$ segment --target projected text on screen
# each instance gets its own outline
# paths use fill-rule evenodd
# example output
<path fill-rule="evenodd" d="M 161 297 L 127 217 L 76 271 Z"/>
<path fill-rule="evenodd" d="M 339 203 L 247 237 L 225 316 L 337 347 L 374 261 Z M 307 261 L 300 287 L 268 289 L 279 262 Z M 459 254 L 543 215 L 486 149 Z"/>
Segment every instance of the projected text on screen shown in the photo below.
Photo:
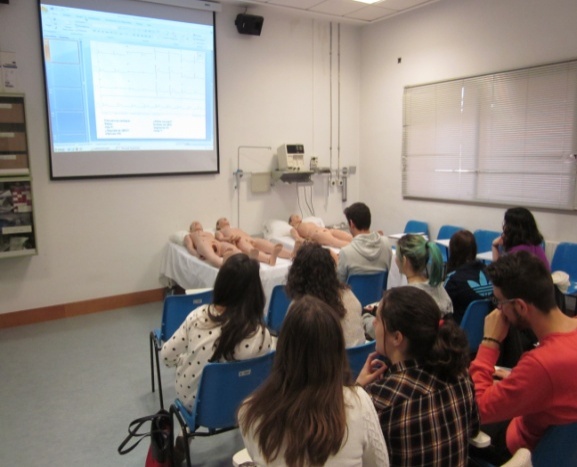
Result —
<path fill-rule="evenodd" d="M 214 110 L 214 28 L 206 25 L 48 5 L 42 5 L 42 27 L 52 148 L 54 152 L 171 150 L 196 150 L 213 149 L 215 145 Z"/>

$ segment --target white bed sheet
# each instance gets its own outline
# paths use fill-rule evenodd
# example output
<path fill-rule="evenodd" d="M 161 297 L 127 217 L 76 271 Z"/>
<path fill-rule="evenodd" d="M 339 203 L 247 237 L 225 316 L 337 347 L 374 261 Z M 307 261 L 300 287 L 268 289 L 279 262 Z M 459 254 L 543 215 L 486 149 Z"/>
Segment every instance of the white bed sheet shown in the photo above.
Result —
<path fill-rule="evenodd" d="M 213 287 L 218 271 L 218 269 L 195 257 L 188 252 L 185 247 L 169 241 L 165 247 L 161 259 L 159 280 L 161 284 L 166 287 L 177 284 L 184 289 L 209 288 Z M 274 286 L 285 283 L 291 261 L 286 259 L 278 258 L 275 267 L 261 263 L 260 272 L 261 279 L 266 298 L 265 314 L 268 310 L 269 302 Z"/>

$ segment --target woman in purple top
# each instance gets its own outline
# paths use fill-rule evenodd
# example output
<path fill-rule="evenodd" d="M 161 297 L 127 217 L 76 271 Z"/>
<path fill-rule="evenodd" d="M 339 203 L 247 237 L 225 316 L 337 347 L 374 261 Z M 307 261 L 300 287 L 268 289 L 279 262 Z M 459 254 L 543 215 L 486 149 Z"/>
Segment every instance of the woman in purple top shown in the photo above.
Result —
<path fill-rule="evenodd" d="M 550 265 L 542 246 L 543 240 L 543 236 L 539 231 L 535 220 L 532 214 L 528 209 L 521 207 L 516 207 L 506 210 L 503 225 L 503 232 L 500 237 L 494 240 L 492 244 L 492 251 L 493 261 L 495 261 L 503 254 L 513 253 L 519 251 L 527 251 L 538 257 L 547 267 L 550 271 Z"/>

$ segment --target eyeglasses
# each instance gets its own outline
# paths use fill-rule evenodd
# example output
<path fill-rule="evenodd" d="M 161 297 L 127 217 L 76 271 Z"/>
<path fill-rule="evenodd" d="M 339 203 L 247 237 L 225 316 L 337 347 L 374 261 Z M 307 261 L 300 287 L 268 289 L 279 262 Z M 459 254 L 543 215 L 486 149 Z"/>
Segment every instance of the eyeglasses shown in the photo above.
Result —
<path fill-rule="evenodd" d="M 493 296 L 491 299 L 491 302 L 496 308 L 501 309 L 502 306 L 508 303 L 514 302 L 517 298 L 508 299 L 501 301 L 498 300 L 497 297 Z"/>

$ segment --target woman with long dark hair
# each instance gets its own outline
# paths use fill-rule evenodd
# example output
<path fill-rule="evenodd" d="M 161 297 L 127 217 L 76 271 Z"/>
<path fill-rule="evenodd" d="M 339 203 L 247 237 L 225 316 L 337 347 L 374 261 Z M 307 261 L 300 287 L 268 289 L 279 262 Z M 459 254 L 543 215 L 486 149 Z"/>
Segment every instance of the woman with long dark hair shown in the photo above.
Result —
<path fill-rule="evenodd" d="M 329 250 L 316 243 L 305 243 L 298 251 L 289 270 L 286 287 L 288 297 L 294 300 L 306 295 L 311 295 L 321 300 L 332 308 L 340 318 L 345 340 L 346 347 L 353 347 L 365 342 L 365 337 L 361 319 L 362 307 L 359 301 L 349 287 L 338 280 L 336 266 Z"/>
<path fill-rule="evenodd" d="M 323 465 L 356 466 L 360 465 L 389 466 L 386 447 L 375 410 L 368 394 L 352 382 L 339 317 L 327 304 L 312 296 L 304 296 L 293 302 L 281 329 L 271 375 L 255 393 L 245 400 L 239 411 L 239 424 L 246 448 L 257 465 L 288 466 Z"/>
<path fill-rule="evenodd" d="M 542 245 L 544 239 L 538 228 L 534 217 L 530 211 L 523 207 L 508 208 L 504 216 L 502 235 L 492 242 L 492 251 L 493 261 L 495 261 L 503 254 L 508 254 L 520 251 L 528 251 L 536 256 L 550 269 L 550 265 Z"/>
<path fill-rule="evenodd" d="M 259 274 L 259 263 L 245 254 L 236 254 L 227 259 L 221 267 L 215 280 L 212 304 L 203 305 L 193 310 L 172 337 L 163 345 L 161 356 L 167 366 L 176 366 L 176 392 L 178 397 L 189 409 L 193 408 L 197 389 L 203 367 L 209 362 L 217 362 L 249 359 L 271 351 L 272 338 L 263 321 L 265 298 Z"/>
<path fill-rule="evenodd" d="M 468 373 L 469 349 L 465 334 L 452 319 L 442 320 L 439 308 L 431 296 L 416 287 L 405 286 L 391 289 L 386 292 L 378 307 L 374 325 L 376 336 L 376 352 L 370 355 L 356 382 L 363 386 L 372 397 L 378 414 L 389 452 L 391 466 L 418 466 L 443 465 L 459 467 L 467 465 L 469 439 L 479 432 L 479 419 L 472 383 Z M 379 354 L 384 357 L 387 363 L 378 358 Z"/>

